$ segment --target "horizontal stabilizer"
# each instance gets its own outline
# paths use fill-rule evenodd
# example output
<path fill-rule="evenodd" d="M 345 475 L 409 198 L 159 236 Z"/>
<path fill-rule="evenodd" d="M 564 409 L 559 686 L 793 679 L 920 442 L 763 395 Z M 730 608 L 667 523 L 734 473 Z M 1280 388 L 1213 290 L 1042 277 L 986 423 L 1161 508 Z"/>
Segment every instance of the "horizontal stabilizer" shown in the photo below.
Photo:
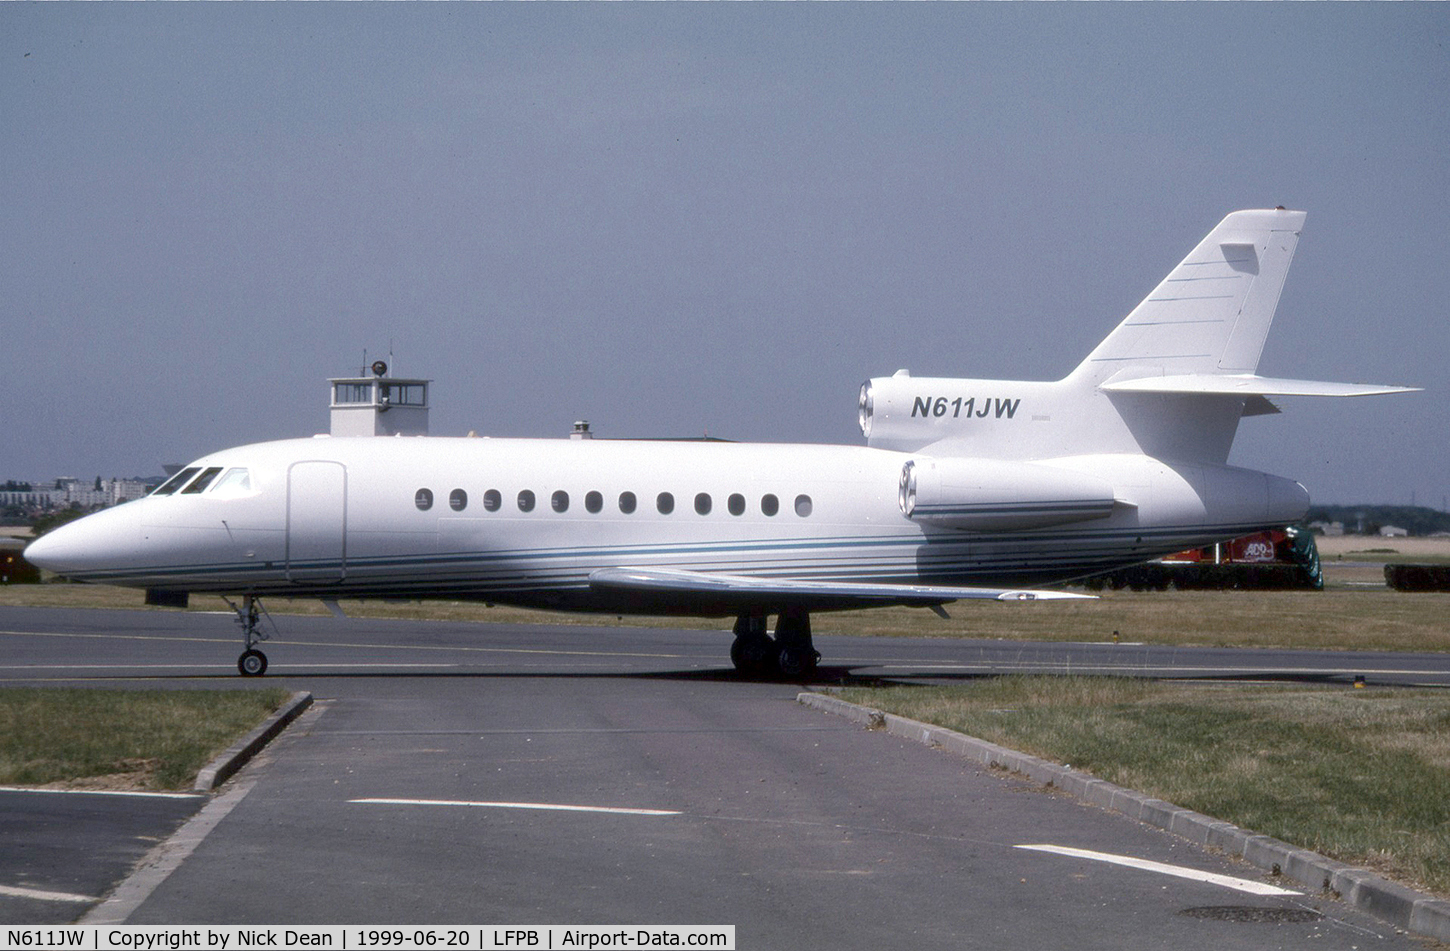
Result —
<path fill-rule="evenodd" d="M 1279 396 L 1345 397 L 1417 392 L 1421 388 L 1372 384 L 1350 384 L 1262 377 L 1252 374 L 1185 374 L 1181 375 L 1142 377 L 1105 383 L 1100 386 L 1103 391 L 1125 393 L 1150 393 L 1192 395 L 1256 396 L 1260 397 Z"/>
<path fill-rule="evenodd" d="M 978 599 L 1009 601 L 1084 599 L 1092 596 L 1057 591 L 902 584 L 863 583 L 765 578 L 704 572 L 675 568 L 599 568 L 588 575 L 591 587 L 655 594 L 688 592 L 692 594 L 738 596 L 743 599 L 778 598 L 784 603 L 809 603 L 852 604 L 861 606 L 897 604 L 931 606 L 957 600 Z"/>

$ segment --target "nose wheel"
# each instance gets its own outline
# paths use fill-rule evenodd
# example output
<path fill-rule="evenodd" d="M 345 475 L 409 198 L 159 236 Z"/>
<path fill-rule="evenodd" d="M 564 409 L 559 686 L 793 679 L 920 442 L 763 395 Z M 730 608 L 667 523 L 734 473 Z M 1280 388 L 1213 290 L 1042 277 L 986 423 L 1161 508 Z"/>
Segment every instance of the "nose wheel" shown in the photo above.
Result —
<path fill-rule="evenodd" d="M 257 677 L 265 674 L 268 664 L 267 656 L 254 646 L 270 636 L 259 627 L 262 611 L 259 600 L 249 594 L 243 596 L 240 605 L 224 598 L 237 615 L 237 622 L 242 629 L 244 644 L 244 650 L 239 657 L 237 665 L 240 674 L 245 677 Z"/>
<path fill-rule="evenodd" d="M 268 661 L 265 654 L 260 650 L 249 648 L 240 655 L 237 665 L 241 676 L 260 676 L 265 673 Z"/>

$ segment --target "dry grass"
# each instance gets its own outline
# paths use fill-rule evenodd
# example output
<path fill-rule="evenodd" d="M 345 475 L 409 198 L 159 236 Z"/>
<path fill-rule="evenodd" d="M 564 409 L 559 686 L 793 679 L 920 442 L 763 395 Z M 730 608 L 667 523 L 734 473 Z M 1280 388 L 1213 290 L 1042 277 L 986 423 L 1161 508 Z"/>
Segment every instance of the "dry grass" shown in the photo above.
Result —
<path fill-rule="evenodd" d="M 922 612 L 884 610 L 821 618 L 816 630 L 860 634 L 999 638 L 1044 641 L 1110 641 L 1116 631 L 1122 641 L 1181 646 L 1213 646 L 1414 651 L 1450 650 L 1450 633 L 1444 621 L 1450 595 L 1347 588 L 1321 591 L 1256 592 L 1252 591 L 1180 591 L 1158 592 L 1105 591 L 1097 601 L 1020 603 L 962 602 L 947 607 L 953 619 L 944 622 Z"/>
<path fill-rule="evenodd" d="M 1450 563 L 1450 537 L 1411 537 L 1389 538 L 1347 535 L 1315 538 L 1322 562 L 1328 569 L 1341 562 L 1363 561 L 1381 563 L 1391 562 L 1408 563 Z"/>
<path fill-rule="evenodd" d="M 1450 692 L 1420 690 L 1379 690 L 1193 685 L 1104 678 L 1009 677 L 986 680 L 963 687 L 846 690 L 847 699 L 946 727 L 1081 769 L 1116 783 L 1351 863 L 1367 865 L 1407 883 L 1450 897 L 1450 726 Z"/>
<path fill-rule="evenodd" d="M 0 784 L 71 788 L 168 790 L 188 788 L 201 768 L 239 736 L 257 725 L 286 699 L 288 692 L 279 688 L 217 691 L 152 691 L 10 688 L 0 690 Z"/>

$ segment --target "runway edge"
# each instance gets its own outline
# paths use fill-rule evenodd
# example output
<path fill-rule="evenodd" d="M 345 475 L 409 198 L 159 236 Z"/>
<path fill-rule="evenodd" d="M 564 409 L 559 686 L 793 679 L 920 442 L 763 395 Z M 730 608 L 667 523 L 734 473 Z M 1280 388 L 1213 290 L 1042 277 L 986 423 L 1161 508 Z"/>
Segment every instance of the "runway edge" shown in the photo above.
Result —
<path fill-rule="evenodd" d="M 879 730 L 966 757 L 987 766 L 1007 769 L 1091 803 L 1165 830 L 1203 846 L 1213 847 L 1275 875 L 1282 875 L 1307 886 L 1337 894 L 1345 902 L 1410 933 L 1450 943 L 1450 902 L 1419 892 L 1362 869 L 1137 792 L 1048 761 L 951 730 L 849 702 L 826 693 L 806 691 L 796 697 L 801 704 L 860 723 L 868 729 Z"/>

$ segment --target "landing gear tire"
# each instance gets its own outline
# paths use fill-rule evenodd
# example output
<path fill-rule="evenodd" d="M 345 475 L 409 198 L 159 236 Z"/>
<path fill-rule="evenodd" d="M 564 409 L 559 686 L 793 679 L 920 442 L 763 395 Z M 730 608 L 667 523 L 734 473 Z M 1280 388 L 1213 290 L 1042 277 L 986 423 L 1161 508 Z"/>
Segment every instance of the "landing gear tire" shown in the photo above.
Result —
<path fill-rule="evenodd" d="M 778 619 L 775 637 L 777 648 L 777 666 L 782 677 L 793 680 L 810 678 L 815 672 L 821 655 L 814 649 L 808 612 L 798 609 L 787 609 L 782 612 Z"/>
<path fill-rule="evenodd" d="M 262 676 L 266 671 L 268 662 L 264 653 L 256 649 L 248 649 L 240 655 L 237 666 L 241 676 L 252 677 Z"/>
<path fill-rule="evenodd" d="M 749 677 L 766 677 L 774 675 L 777 647 L 766 632 L 766 618 L 762 616 L 751 616 L 743 615 L 737 619 L 734 630 L 736 636 L 730 650 L 731 662 L 741 675 Z"/>
<path fill-rule="evenodd" d="M 768 640 L 757 641 L 742 641 L 738 639 L 731 646 L 731 660 L 737 671 L 744 675 L 756 677 L 769 676 L 775 673 L 774 661 L 777 656 L 773 643 Z"/>
<path fill-rule="evenodd" d="M 821 655 L 812 649 L 786 646 L 780 649 L 778 657 L 778 665 L 781 676 L 791 680 L 808 678 L 814 674 Z"/>

